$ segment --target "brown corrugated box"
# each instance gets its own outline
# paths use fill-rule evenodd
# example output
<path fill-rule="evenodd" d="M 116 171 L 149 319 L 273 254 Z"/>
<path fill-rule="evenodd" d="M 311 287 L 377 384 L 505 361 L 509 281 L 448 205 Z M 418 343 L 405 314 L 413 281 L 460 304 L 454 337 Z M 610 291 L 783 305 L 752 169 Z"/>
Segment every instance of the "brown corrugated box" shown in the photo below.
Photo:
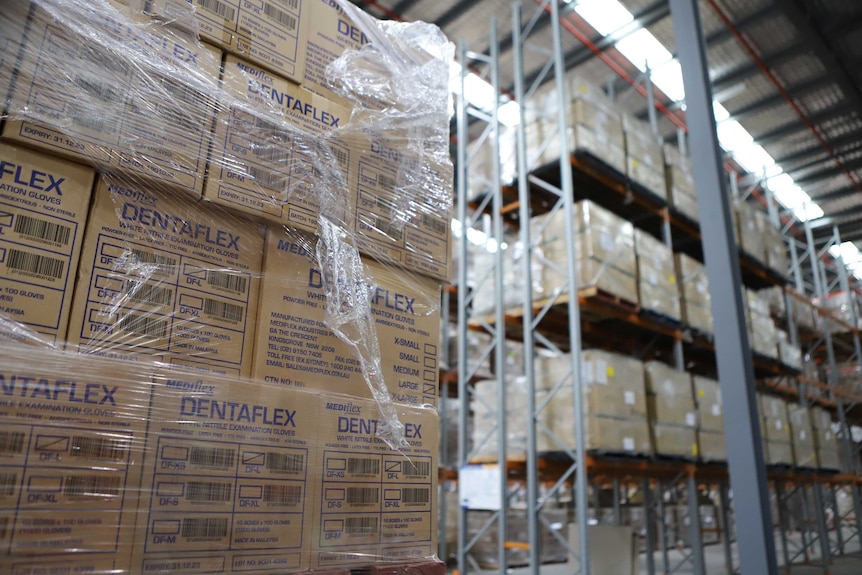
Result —
<path fill-rule="evenodd" d="M 763 240 L 763 233 L 760 219 L 763 215 L 743 203 L 739 205 L 736 209 L 738 213 L 738 226 L 740 242 L 740 249 L 761 262 L 766 262 L 766 252 Z"/>
<path fill-rule="evenodd" d="M 193 42 L 180 34 L 160 35 L 158 28 L 143 26 L 149 19 L 130 16 L 127 8 L 117 3 L 111 4 L 113 12 L 105 13 L 86 3 L 78 3 L 70 16 L 84 29 L 73 33 L 62 23 L 55 22 L 40 8 L 36 8 L 25 43 L 26 57 L 21 66 L 10 106 L 13 118 L 27 109 L 26 118 L 6 121 L 2 137 L 41 147 L 52 153 L 120 169 L 132 177 L 140 177 L 199 196 L 202 188 L 214 112 L 213 95 L 205 93 L 218 85 L 221 57 L 220 51 Z M 106 45 L 103 49 L 83 35 L 100 34 Z"/>
<path fill-rule="evenodd" d="M 676 281 L 676 276 L 673 272 L 669 273 L 665 270 L 654 268 L 647 258 L 638 258 L 638 276 L 639 300 L 641 307 L 652 310 L 675 319 L 679 319 L 682 317 L 678 285 Z"/>
<path fill-rule="evenodd" d="M 327 294 L 315 255 L 315 239 L 299 232 L 288 233 L 281 226 L 270 226 L 266 242 L 261 293 L 253 372 L 255 378 L 288 386 L 343 393 L 360 397 L 372 397 L 354 350 L 340 339 L 325 325 Z M 427 404 L 436 405 L 438 385 L 438 354 L 440 324 L 439 283 L 432 279 L 388 267 L 371 260 L 363 260 L 366 285 L 343 293 L 346 302 L 370 295 L 370 329 L 374 329 L 378 339 L 380 370 L 389 392 L 396 402 L 415 405 Z M 366 340 L 370 334 L 356 332 L 355 324 L 343 327 L 348 336 L 361 341 Z M 339 266 L 346 265 L 351 262 L 339 262 Z"/>
<path fill-rule="evenodd" d="M 702 331 L 709 334 L 714 333 L 714 322 L 711 309 L 700 304 L 687 301 L 688 300 L 682 299 L 682 313 L 685 323 Z"/>
<path fill-rule="evenodd" d="M 66 336 L 73 290 L 95 174 L 91 168 L 56 158 L 20 147 L 2 143 L 0 149 L 0 261 L 3 271 L 0 281 L 0 316 L 12 321 L 0 323 L 0 338 L 30 342 L 33 335 L 49 344 L 61 344 Z"/>
<path fill-rule="evenodd" d="M 794 458 L 797 465 L 803 467 L 816 467 L 816 454 L 814 432 L 811 421 L 809 408 L 796 403 L 788 403 L 788 415 L 792 432 L 794 452 Z"/>
<path fill-rule="evenodd" d="M 626 175 L 633 181 L 645 187 L 650 191 L 662 198 L 667 198 L 667 188 L 663 152 L 656 137 L 652 132 L 649 125 L 634 119 L 626 115 L 623 120 L 626 146 Z"/>
<path fill-rule="evenodd" d="M 163 194 L 117 179 L 103 177 L 97 184 L 84 242 L 68 333 L 69 348 L 82 352 L 138 361 L 157 359 L 165 362 L 236 375 L 250 374 L 264 239 L 264 226 L 211 205 L 206 209 L 178 194 Z"/>
<path fill-rule="evenodd" d="M 138 366 L 39 350 L 34 348 L 8 345 L 0 347 L 0 379 L 7 394 L 18 399 L 4 402 L 4 415 L 0 431 L 2 438 L 3 491 L 0 503 L 10 511 L 0 514 L 3 528 L 0 539 L 6 549 L 0 561 L 0 572 L 23 573 L 77 572 L 81 573 L 130 572 L 129 555 L 140 542 L 133 536 L 142 470 L 141 462 L 146 452 L 146 437 L 151 388 L 149 381 L 152 374 Z"/>
<path fill-rule="evenodd" d="M 661 362 L 653 361 L 644 363 L 651 421 L 695 428 L 697 424 L 697 414 L 693 397 L 691 375 L 685 372 L 679 371 Z"/>
<path fill-rule="evenodd" d="M 765 421 L 763 428 L 763 435 L 769 441 L 792 442 L 793 437 L 788 417 L 787 404 L 785 400 L 781 398 L 764 394 L 760 394 L 760 401 L 762 417 Z"/>
<path fill-rule="evenodd" d="M 609 210 L 589 200 L 583 200 L 576 203 L 574 207 L 574 224 L 573 229 L 576 234 L 591 230 L 596 230 L 609 234 L 611 239 L 619 241 L 623 247 L 630 247 L 634 250 L 634 237 L 635 229 L 631 223 Z M 564 240 L 566 232 L 565 223 L 565 215 L 561 209 L 555 212 L 532 217 L 532 230 L 534 242 L 540 245 L 558 243 Z"/>
<path fill-rule="evenodd" d="M 22 37 L 24 33 L 27 14 L 30 7 L 30 2 L 13 2 L 4 7 L 4 20 L 0 36 L 0 112 L 5 113 L 9 93 L 11 86 Z"/>
<path fill-rule="evenodd" d="M 585 449 L 612 452 L 625 452 L 637 454 L 652 454 L 649 423 L 646 418 L 618 418 L 588 414 L 585 420 Z M 552 410 L 545 409 L 539 417 L 564 443 L 570 449 L 575 449 L 575 440 L 576 436 L 571 404 L 559 406 L 555 405 Z M 538 444 L 537 448 L 541 451 L 559 451 L 559 446 L 544 433 L 539 433 L 537 439 Z"/>
<path fill-rule="evenodd" d="M 679 253 L 675 255 L 677 266 L 677 278 L 680 288 L 682 297 L 685 301 L 697 304 L 703 307 L 709 308 L 711 302 L 708 277 L 705 266 L 687 255 Z"/>
<path fill-rule="evenodd" d="M 335 169 L 347 174 L 351 153 L 346 144 L 331 137 L 325 141 L 334 155 L 335 165 L 329 166 L 321 152 L 326 134 L 343 126 L 349 121 L 349 110 L 330 102 L 237 57 L 230 55 L 225 60 L 222 86 L 232 105 L 220 107 L 217 117 L 208 179 L 203 194 L 205 199 L 241 211 L 312 232 L 317 230 L 321 208 L 320 173 L 329 174 L 335 181 Z M 337 202 L 333 200 L 323 208 L 335 222 L 345 222 L 347 201 Z M 343 183 L 351 187 L 352 180 Z"/>
<path fill-rule="evenodd" d="M 698 449 L 696 429 L 692 427 L 661 423 L 653 423 L 651 429 L 652 429 L 654 449 L 657 454 L 691 458 L 698 456 Z"/>
<path fill-rule="evenodd" d="M 792 466 L 796 465 L 794 460 L 793 443 L 789 441 L 779 441 L 767 441 L 765 447 L 766 463 L 770 465 L 787 465 Z"/>
<path fill-rule="evenodd" d="M 705 461 L 726 461 L 727 457 L 727 452 L 725 439 L 723 431 L 699 430 L 697 435 L 698 437 L 698 456 Z"/>
<path fill-rule="evenodd" d="M 634 233 L 635 247 L 637 256 L 639 263 L 644 263 L 666 276 L 674 275 L 673 283 L 677 283 L 675 277 L 677 273 L 674 254 L 670 248 L 662 241 L 650 234 L 638 228 L 634 228 Z"/>
<path fill-rule="evenodd" d="M 719 382 L 702 376 L 694 375 L 693 380 L 694 389 L 698 412 L 699 425 L 701 430 L 705 430 L 717 432 L 723 432 L 724 427 L 723 416 L 723 407 Z"/>
<path fill-rule="evenodd" d="M 313 527 L 305 532 L 311 544 L 311 568 L 342 567 L 359 567 L 390 562 L 405 562 L 434 556 L 437 548 L 437 508 L 438 417 L 436 410 L 398 406 L 398 416 L 405 429 L 407 444 L 397 453 L 374 434 L 381 418 L 373 401 L 351 398 L 349 403 L 321 395 L 321 407 L 317 421 L 319 464 L 311 470 L 310 480 L 321 496 L 307 503 L 313 506 Z"/>
<path fill-rule="evenodd" d="M 231 378 L 165 369 L 156 371 L 154 398 L 150 414 L 148 446 L 131 572 L 192 574 L 207 570 L 234 572 L 300 571 L 308 568 L 313 507 L 319 500 L 320 443 L 318 436 L 321 397 L 315 394 L 248 381 L 239 385 Z"/>
<path fill-rule="evenodd" d="M 198 31 L 201 38 L 232 53 L 254 62 L 286 78 L 301 82 L 305 71 L 306 51 L 305 34 L 310 4 L 319 3 L 312 0 L 268 0 L 261 2 L 247 2 L 240 0 L 196 0 L 192 9 L 188 0 L 143 0 L 150 15 L 187 31 Z"/>

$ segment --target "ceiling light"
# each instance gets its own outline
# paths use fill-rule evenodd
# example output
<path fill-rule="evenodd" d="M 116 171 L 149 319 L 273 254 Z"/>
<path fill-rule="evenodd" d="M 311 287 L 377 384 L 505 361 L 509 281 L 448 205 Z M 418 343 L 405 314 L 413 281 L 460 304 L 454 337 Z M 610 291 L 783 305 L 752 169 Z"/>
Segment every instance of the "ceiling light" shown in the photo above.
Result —
<path fill-rule="evenodd" d="M 720 123 L 717 126 L 718 138 L 721 144 L 724 149 L 731 152 L 737 149 L 750 144 L 753 142 L 753 137 L 742 126 L 738 121 L 730 119 Z"/>
<path fill-rule="evenodd" d="M 676 60 L 674 60 L 653 71 L 651 75 L 651 81 L 669 97 L 675 101 L 679 101 L 685 98 L 685 94 L 683 80 L 680 63 Z"/>

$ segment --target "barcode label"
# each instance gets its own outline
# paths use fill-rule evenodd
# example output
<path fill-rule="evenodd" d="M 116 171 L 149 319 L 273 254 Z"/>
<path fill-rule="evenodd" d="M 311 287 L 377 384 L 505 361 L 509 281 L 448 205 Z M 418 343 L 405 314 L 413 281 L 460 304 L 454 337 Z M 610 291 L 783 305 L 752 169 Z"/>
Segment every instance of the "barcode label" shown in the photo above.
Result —
<path fill-rule="evenodd" d="M 259 145 L 255 144 L 252 148 L 253 154 L 262 161 L 275 164 L 285 164 L 290 158 L 292 153 L 291 150 L 282 146 L 268 145 Z"/>
<path fill-rule="evenodd" d="M 172 289 L 164 287 L 130 280 L 126 282 L 124 294 L 131 301 L 160 306 L 171 306 L 173 293 Z"/>
<path fill-rule="evenodd" d="M 278 505 L 291 506 L 299 504 L 301 500 L 302 492 L 301 486 L 275 485 L 265 485 L 263 495 L 264 502 Z"/>
<path fill-rule="evenodd" d="M 120 439 L 78 436 L 74 436 L 72 439 L 70 452 L 72 456 L 93 459 L 116 460 L 121 460 L 125 459 L 128 447 L 128 441 Z"/>
<path fill-rule="evenodd" d="M 349 155 L 347 151 L 343 149 L 336 147 L 332 147 L 332 151 L 335 156 L 337 162 L 343 171 L 347 169 L 349 161 Z"/>
<path fill-rule="evenodd" d="M 274 19 L 281 24 L 287 29 L 292 31 L 296 28 L 297 20 L 295 17 L 266 2 L 264 4 L 264 12 L 266 16 Z"/>
<path fill-rule="evenodd" d="M 394 202 L 390 200 L 380 197 L 375 197 L 375 203 L 378 210 L 379 211 L 384 214 L 389 215 L 393 214 L 397 210 Z"/>
<path fill-rule="evenodd" d="M 351 474 L 355 474 L 368 475 L 379 474 L 380 470 L 380 459 L 368 459 L 348 458 L 348 472 Z"/>
<path fill-rule="evenodd" d="M 14 432 L 4 431 L 0 433 L 0 453 L 21 453 L 23 448 L 25 437 L 25 432 Z"/>
<path fill-rule="evenodd" d="M 403 233 L 403 229 L 394 222 L 388 221 L 379 216 L 375 216 L 375 223 L 374 227 L 379 231 L 388 237 L 399 241 L 402 239 Z"/>
<path fill-rule="evenodd" d="M 299 4 L 299 0 L 287 0 L 288 7 L 295 10 L 298 9 Z"/>
<path fill-rule="evenodd" d="M 228 518 L 187 518 L 182 520 L 181 533 L 183 538 L 222 538 L 227 536 L 228 522 Z"/>
<path fill-rule="evenodd" d="M 381 187 L 389 189 L 394 189 L 397 187 L 397 183 L 395 179 L 385 174 L 381 173 L 378 180 Z"/>
<path fill-rule="evenodd" d="M 258 116 L 254 116 L 254 127 L 257 131 L 259 136 L 271 137 L 274 136 L 286 136 L 285 129 L 278 124 Z"/>
<path fill-rule="evenodd" d="M 346 495 L 348 504 L 375 504 L 379 502 L 379 488 L 368 488 L 348 487 Z"/>
<path fill-rule="evenodd" d="M 270 471 L 285 473 L 300 473 L 304 471 L 305 456 L 301 454 L 287 454 L 267 452 L 265 459 L 265 468 Z"/>
<path fill-rule="evenodd" d="M 18 234 L 31 237 L 36 238 L 57 244 L 68 245 L 72 231 L 70 227 L 23 215 L 18 215 L 15 220 L 14 231 Z"/>
<path fill-rule="evenodd" d="M 119 330 L 136 335 L 146 337 L 163 338 L 167 337 L 168 328 L 168 324 L 167 320 L 162 320 L 148 316 L 144 316 L 136 314 L 129 314 L 120 319 L 118 326 Z"/>
<path fill-rule="evenodd" d="M 424 461 L 407 461 L 405 460 L 402 465 L 403 474 L 407 477 L 427 477 L 430 473 L 430 462 Z"/>
<path fill-rule="evenodd" d="M 261 169 L 254 166 L 248 166 L 248 173 L 258 184 L 277 191 L 283 191 L 287 184 L 288 176 L 281 174 Z"/>
<path fill-rule="evenodd" d="M 8 497 L 13 495 L 18 484 L 18 473 L 0 473 L 0 496 L 4 497 Z"/>
<path fill-rule="evenodd" d="M 233 20 L 236 12 L 235 8 L 228 5 L 218 0 L 197 0 L 197 5 L 202 7 L 222 18 L 228 20 Z"/>
<path fill-rule="evenodd" d="M 244 318 L 244 313 L 245 309 L 243 306 L 217 300 L 206 298 L 204 302 L 204 306 L 203 310 L 205 314 L 211 317 L 225 321 L 234 322 L 242 322 Z"/>
<path fill-rule="evenodd" d="M 211 286 L 239 293 L 244 293 L 247 288 L 247 277 L 216 271 L 209 271 L 207 274 L 207 283 Z"/>
<path fill-rule="evenodd" d="M 8 253 L 7 262 L 7 268 L 23 274 L 50 278 L 55 279 L 61 279 L 64 273 L 65 267 L 65 262 L 61 260 L 18 250 L 10 249 Z"/>
<path fill-rule="evenodd" d="M 186 485 L 186 492 L 185 496 L 186 500 L 194 502 L 227 502 L 231 501 L 232 491 L 232 483 L 190 481 Z"/>
<path fill-rule="evenodd" d="M 66 476 L 64 483 L 64 495 L 71 497 L 111 497 L 119 495 L 121 484 L 121 477 L 117 477 L 94 475 L 87 476 Z"/>
<path fill-rule="evenodd" d="M 158 266 L 163 273 L 170 274 L 176 273 L 177 260 L 172 257 L 154 253 L 135 248 L 131 248 L 131 252 L 140 264 L 153 265 Z"/>
<path fill-rule="evenodd" d="M 87 95 L 92 96 L 106 103 L 113 103 L 118 102 L 121 98 L 121 93 L 117 90 L 110 86 L 88 77 L 76 75 L 74 82 L 77 86 L 87 93 Z"/>
<path fill-rule="evenodd" d="M 219 448 L 212 448 L 195 446 L 190 449 L 190 462 L 195 465 L 207 467 L 233 467 L 235 464 L 235 451 L 231 449 Z"/>
<path fill-rule="evenodd" d="M 348 535 L 371 535 L 377 533 L 378 527 L 378 518 L 374 517 L 362 517 L 358 518 L 345 518 L 345 533 Z"/>
<path fill-rule="evenodd" d="M 8 526 L 10 521 L 10 517 L 0 517 L 0 539 L 5 539 L 8 534 Z"/>
<path fill-rule="evenodd" d="M 196 106 L 204 104 L 205 100 L 205 96 L 199 91 L 189 85 L 170 77 L 161 77 L 158 80 L 163 90 L 172 96 L 188 104 Z"/>
<path fill-rule="evenodd" d="M 69 103 L 68 115 L 72 122 L 80 126 L 105 134 L 112 134 L 118 132 L 117 118 L 111 115 L 109 110 L 99 109 L 86 109 L 74 103 Z"/>
<path fill-rule="evenodd" d="M 422 226 L 429 229 L 434 232 L 438 234 L 443 234 L 447 232 L 448 226 L 444 221 L 429 214 L 422 214 Z"/>
<path fill-rule="evenodd" d="M 427 504 L 430 500 L 430 490 L 427 488 L 401 488 L 401 499 L 404 504 Z"/>

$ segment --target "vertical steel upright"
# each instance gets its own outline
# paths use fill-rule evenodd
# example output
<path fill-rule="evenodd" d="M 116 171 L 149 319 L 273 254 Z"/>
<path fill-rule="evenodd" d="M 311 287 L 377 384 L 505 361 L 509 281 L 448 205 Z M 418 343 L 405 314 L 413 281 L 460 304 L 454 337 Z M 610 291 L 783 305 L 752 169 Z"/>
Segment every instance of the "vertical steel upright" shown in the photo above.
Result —
<path fill-rule="evenodd" d="M 533 14 L 523 22 L 525 7 L 522 0 L 512 0 L 512 7 L 515 96 L 519 105 L 522 121 L 527 115 L 527 104 L 543 81 L 552 80 L 555 88 L 557 133 L 550 137 L 556 137 L 559 148 L 559 188 L 530 176 L 533 169 L 528 160 L 525 121 L 519 122 L 517 143 L 518 183 L 520 206 L 520 239 L 524 249 L 524 311 L 523 318 L 525 373 L 528 386 L 527 475 L 528 534 L 530 549 L 530 574 L 538 575 L 540 570 L 540 528 L 547 528 L 541 514 L 542 506 L 564 488 L 567 480 L 574 476 L 575 511 L 579 537 L 573 550 L 565 540 L 561 541 L 577 564 L 575 574 L 586 575 L 590 574 L 588 539 L 588 497 L 582 397 L 580 316 L 577 294 L 578 280 L 577 253 L 575 247 L 575 215 L 573 180 L 569 155 L 567 95 L 560 20 L 560 4 L 555 0 L 543 0 L 530 3 Z M 536 330 L 545 314 L 559 299 L 560 293 L 534 314 L 531 268 L 535 246 L 530 221 L 530 203 L 531 185 L 536 185 L 558 196 L 553 211 L 562 210 L 565 219 L 566 275 L 564 295 L 568 296 L 568 305 L 570 373 L 550 391 L 541 402 L 537 402 L 533 358 L 534 347 L 537 340 L 550 349 L 557 348 Z M 563 445 L 559 446 L 573 457 L 573 464 L 546 493 L 540 496 L 538 469 L 537 432 L 551 433 L 539 423 L 541 413 L 568 379 L 573 387 L 573 417 L 575 424 L 575 449 L 573 453 Z M 529 40 L 537 21 L 550 15 L 553 45 L 549 52 L 546 47 L 536 47 L 536 51 L 548 58 L 541 75 L 528 87 L 525 82 L 524 51 L 531 48 Z M 552 535 L 559 537 L 556 530 L 550 529 Z"/>
<path fill-rule="evenodd" d="M 468 369 L 466 344 L 468 325 L 472 319 L 471 310 L 475 293 L 488 276 L 481 278 L 472 292 L 468 293 L 468 233 L 481 219 L 485 211 L 490 211 L 492 223 L 490 234 L 495 242 L 491 275 L 494 287 L 494 315 L 493 326 L 480 319 L 482 326 L 493 338 L 487 349 L 481 353 L 482 357 L 493 357 L 495 362 L 497 423 L 495 428 L 499 474 L 500 506 L 471 540 L 467 540 L 467 509 L 459 505 L 458 567 L 461 574 L 470 572 L 469 551 L 494 523 L 498 531 L 497 559 L 502 569 L 507 565 L 506 533 L 507 527 L 506 424 L 505 324 L 503 297 L 503 238 L 500 145 L 500 124 L 497 104 L 486 110 L 473 108 L 467 100 L 467 78 L 474 63 L 484 67 L 495 94 L 500 93 L 497 24 L 495 17 L 491 22 L 488 56 L 471 51 L 462 41 L 459 46 L 461 96 L 457 100 L 457 211 L 461 229 L 458 270 L 458 389 L 460 405 L 458 466 L 460 470 L 473 459 L 469 447 L 468 424 L 471 390 L 470 383 L 475 373 Z M 477 146 L 488 146 L 492 164 L 486 177 L 484 197 L 473 211 L 468 210 L 469 180 L 470 168 L 477 155 L 467 152 L 469 116 L 485 125 Z"/>
<path fill-rule="evenodd" d="M 704 39 L 697 0 L 670 0 L 677 49 L 682 69 L 686 96 L 688 124 L 691 132 L 690 153 L 693 161 L 699 213 L 715 215 L 701 222 L 707 272 L 713 297 L 712 310 L 715 321 L 716 351 L 720 384 L 725 405 L 725 433 L 734 498 L 741 570 L 745 573 L 775 575 L 777 570 L 768 491 L 754 385 L 754 372 L 740 289 L 741 276 L 734 236 L 713 112 L 713 103 Z"/>

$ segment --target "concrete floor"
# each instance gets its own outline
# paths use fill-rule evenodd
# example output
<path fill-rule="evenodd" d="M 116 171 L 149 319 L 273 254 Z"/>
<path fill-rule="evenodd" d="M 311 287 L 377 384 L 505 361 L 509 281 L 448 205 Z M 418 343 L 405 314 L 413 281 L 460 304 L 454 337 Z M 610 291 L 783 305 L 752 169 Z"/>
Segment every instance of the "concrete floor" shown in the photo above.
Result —
<path fill-rule="evenodd" d="M 856 539 L 845 545 L 845 556 L 834 559 L 827 573 L 822 565 L 818 565 L 819 553 L 815 553 L 811 556 L 809 565 L 801 565 L 802 559 L 797 559 L 788 575 L 844 575 L 862 575 L 862 550 Z M 706 567 L 706 575 L 727 575 L 723 544 L 705 546 L 704 556 Z M 571 575 L 571 569 L 567 564 L 542 565 L 541 575 Z M 668 553 L 672 569 L 676 567 L 684 555 L 678 551 L 672 550 Z M 790 555 L 793 556 L 795 547 L 801 547 L 801 537 L 797 534 L 789 536 Z M 656 552 L 655 563 L 657 573 L 663 574 L 661 552 Z M 690 563 L 674 571 L 675 574 L 694 574 Z M 776 533 L 776 547 L 779 558 L 779 565 L 783 564 L 783 555 L 779 536 Z M 510 569 L 507 575 L 528 575 L 528 569 Z M 640 575 L 647 575 L 644 556 L 640 557 Z M 594 572 L 590 575 L 624 575 L 617 573 L 599 573 Z M 736 556 L 736 548 L 735 543 L 732 547 L 735 565 L 738 560 Z M 832 532 L 830 535 L 834 541 L 836 533 Z M 787 571 L 781 570 L 782 574 L 787 575 Z"/>

